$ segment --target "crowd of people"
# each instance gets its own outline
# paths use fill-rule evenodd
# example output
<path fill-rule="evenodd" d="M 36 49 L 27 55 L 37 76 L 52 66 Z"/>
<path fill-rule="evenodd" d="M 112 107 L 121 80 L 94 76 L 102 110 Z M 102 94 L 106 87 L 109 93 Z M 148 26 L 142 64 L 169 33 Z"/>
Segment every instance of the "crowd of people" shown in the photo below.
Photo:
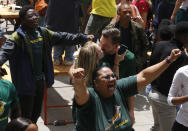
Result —
<path fill-rule="evenodd" d="M 35 3 L 41 0 L 17 0 L 16 3 L 22 7 L 19 13 L 19 19 L 15 30 L 7 40 L 2 45 L 0 49 L 0 67 L 8 60 L 9 61 L 12 83 L 2 78 L 6 71 L 0 68 L 0 130 L 11 131 L 38 131 L 37 122 L 40 115 L 44 94 L 44 88 L 50 88 L 54 82 L 54 76 L 53 67 L 62 65 L 67 66 L 71 66 L 69 74 L 73 81 L 74 95 L 72 113 L 75 126 L 74 131 L 106 131 L 110 130 L 117 131 L 134 131 L 133 126 L 135 122 L 134 107 L 134 95 L 138 94 L 140 90 L 146 88 L 148 99 L 152 108 L 154 123 L 150 130 L 153 131 L 187 131 L 188 127 L 187 110 L 188 92 L 186 88 L 188 83 L 188 66 L 187 68 L 188 60 L 188 0 L 109 0 L 43 0 L 48 6 L 44 15 L 36 11 L 35 7 Z M 74 57 L 75 46 L 79 48 L 79 53 L 76 59 Z M 8 123 L 8 115 L 10 111 L 10 123 Z M 152 52 L 150 57 L 147 54 L 148 50 Z M 61 55 L 65 53 L 64 59 Z M 53 58 L 52 55 L 52 47 L 53 49 Z"/>

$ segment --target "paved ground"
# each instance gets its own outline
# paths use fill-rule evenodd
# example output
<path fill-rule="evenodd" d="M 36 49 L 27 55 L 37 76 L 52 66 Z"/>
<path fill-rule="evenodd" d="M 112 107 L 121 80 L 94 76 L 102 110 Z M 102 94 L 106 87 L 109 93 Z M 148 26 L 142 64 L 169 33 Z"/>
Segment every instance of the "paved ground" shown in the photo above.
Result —
<path fill-rule="evenodd" d="M 143 91 L 138 95 L 136 96 L 135 105 L 135 114 L 136 122 L 134 126 L 134 129 L 137 131 L 149 131 L 149 130 L 153 123 L 152 113 L 151 111 L 151 107 L 144 93 L 144 91 Z M 54 105 L 71 104 L 72 102 L 73 93 L 73 89 L 71 85 L 69 85 L 69 78 L 67 77 L 56 77 L 55 83 L 54 86 L 57 87 L 64 87 L 62 88 L 54 88 L 48 89 L 48 104 L 50 105 Z M 64 119 L 71 120 L 72 118 L 71 112 L 71 108 L 67 107 L 69 108 L 61 109 L 63 108 L 49 109 L 48 112 L 48 121 L 51 121 Z M 43 117 L 43 112 L 37 123 L 38 127 L 39 127 L 39 131 L 72 131 L 74 126 L 73 124 L 69 124 L 65 126 L 55 126 L 51 125 L 45 126 L 43 122 L 44 118 Z M 13 30 L 13 26 L 9 26 L 9 29 L 7 30 L 11 31 Z M 6 26 L 3 23 L 2 27 Z"/>
<path fill-rule="evenodd" d="M 141 94 L 136 95 L 135 108 L 135 114 L 136 122 L 134 126 L 135 130 L 138 131 L 149 131 L 149 129 L 152 125 L 153 124 L 153 120 L 152 116 L 151 107 L 144 93 L 144 91 L 143 91 L 139 93 Z M 56 77 L 54 87 L 64 87 L 62 88 L 54 88 L 48 89 L 48 104 L 50 105 L 52 105 L 57 104 L 55 105 L 62 104 L 71 104 L 72 102 L 73 93 L 73 89 L 71 85 L 67 84 L 69 83 L 69 78 L 67 77 Z M 63 108 L 48 109 L 48 119 L 49 121 L 60 120 L 64 119 L 71 120 L 71 108 L 68 107 L 68 108 L 61 109 Z M 38 127 L 39 127 L 39 131 L 72 131 L 74 126 L 73 124 L 69 124 L 65 126 L 55 126 L 51 125 L 45 126 L 43 123 L 43 117 L 40 117 L 37 123 Z"/>

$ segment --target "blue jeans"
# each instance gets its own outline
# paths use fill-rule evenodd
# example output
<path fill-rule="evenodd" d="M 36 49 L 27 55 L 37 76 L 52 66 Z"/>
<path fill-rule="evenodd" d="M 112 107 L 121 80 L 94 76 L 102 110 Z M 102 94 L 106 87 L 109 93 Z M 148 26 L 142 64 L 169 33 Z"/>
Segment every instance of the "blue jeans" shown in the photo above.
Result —
<path fill-rule="evenodd" d="M 74 46 L 64 46 L 61 42 L 61 44 L 56 45 L 52 48 L 54 48 L 53 56 L 54 60 L 58 60 L 62 61 L 62 55 L 64 52 L 65 50 L 65 55 L 64 60 L 70 60 L 68 61 L 73 60 L 74 60 L 74 55 L 73 57 L 74 51 Z"/>

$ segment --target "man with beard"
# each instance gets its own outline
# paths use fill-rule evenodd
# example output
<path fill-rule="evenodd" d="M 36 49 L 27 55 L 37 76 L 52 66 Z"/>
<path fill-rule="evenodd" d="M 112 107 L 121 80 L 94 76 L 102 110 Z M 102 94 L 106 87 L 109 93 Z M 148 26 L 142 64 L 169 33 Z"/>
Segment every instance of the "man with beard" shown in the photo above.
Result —
<path fill-rule="evenodd" d="M 115 59 L 115 57 L 122 57 L 118 53 L 120 46 L 120 31 L 116 28 L 108 28 L 110 29 L 105 29 L 102 31 L 102 35 L 100 41 L 100 46 L 104 53 L 104 56 L 102 60 L 101 61 L 101 65 L 108 65 L 115 71 L 117 75 L 120 79 L 123 78 L 136 74 L 136 63 L 134 54 L 131 51 L 127 50 L 124 55 L 124 59 L 120 62 L 115 60 L 121 60 L 119 59 Z M 133 96 L 128 99 L 125 100 L 125 104 L 128 104 L 130 116 L 133 124 L 135 120 L 134 117 L 134 96 Z M 120 73 L 117 73 L 118 72 Z"/>

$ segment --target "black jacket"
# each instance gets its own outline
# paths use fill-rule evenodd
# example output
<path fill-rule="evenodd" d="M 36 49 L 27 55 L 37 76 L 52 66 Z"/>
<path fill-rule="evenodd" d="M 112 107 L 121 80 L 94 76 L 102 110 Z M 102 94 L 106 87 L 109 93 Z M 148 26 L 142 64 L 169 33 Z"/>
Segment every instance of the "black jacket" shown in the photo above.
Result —
<path fill-rule="evenodd" d="M 183 52 L 182 55 L 174 62 L 169 66 L 167 70 L 166 70 L 155 80 L 151 83 L 153 89 L 157 90 L 158 91 L 162 94 L 166 96 L 168 96 L 169 90 L 175 73 L 177 69 L 178 69 L 184 65 L 186 64 L 184 63 L 186 55 Z M 150 60 L 150 65 L 152 65 L 157 64 L 157 63 L 162 61 L 163 60 L 168 56 L 169 56 L 172 50 L 178 48 L 177 43 L 178 42 L 172 41 L 161 41 L 157 43 L 156 42 L 153 48 L 152 54 Z"/>

